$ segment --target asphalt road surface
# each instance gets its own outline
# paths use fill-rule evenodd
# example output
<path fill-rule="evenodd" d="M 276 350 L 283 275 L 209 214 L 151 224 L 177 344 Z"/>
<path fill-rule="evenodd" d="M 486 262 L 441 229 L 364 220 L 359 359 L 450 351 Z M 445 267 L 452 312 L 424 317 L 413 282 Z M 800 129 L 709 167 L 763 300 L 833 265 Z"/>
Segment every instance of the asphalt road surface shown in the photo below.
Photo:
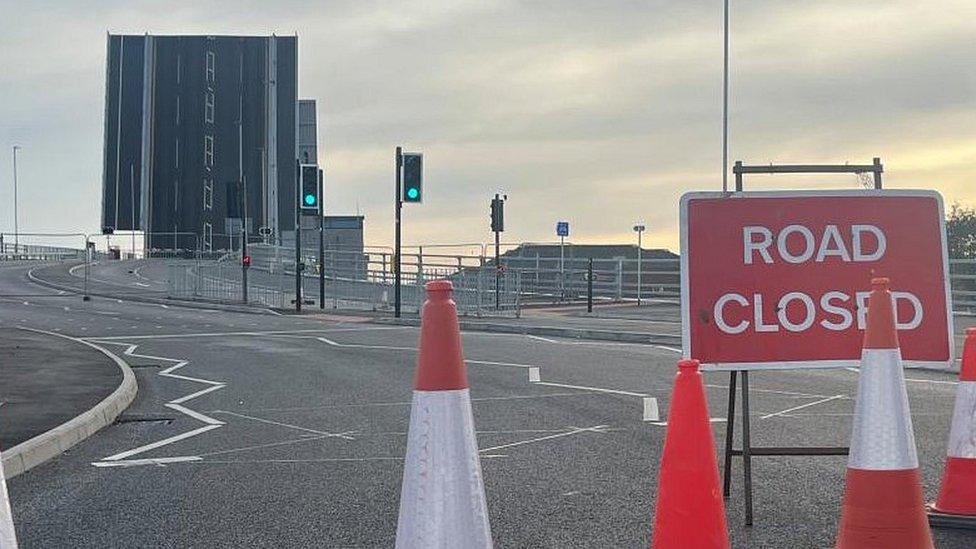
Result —
<path fill-rule="evenodd" d="M 34 297 L 0 297 L 0 331 L 21 325 L 83 338 L 117 354 L 136 367 L 140 395 L 127 413 L 151 419 L 110 426 L 64 455 L 9 482 L 14 516 L 22 547 L 389 547 L 393 545 L 418 329 L 380 326 L 342 317 L 294 317 L 206 311 L 97 298 L 89 302 L 29 283 L 26 266 L 0 268 L 0 294 Z M 658 468 L 677 349 L 655 346 L 573 341 L 517 335 L 466 333 L 463 338 L 493 536 L 497 547 L 648 547 L 651 535 Z M 846 460 L 842 457 L 755 457 L 755 526 L 743 527 L 741 463 L 735 461 L 732 498 L 726 504 L 734 547 L 826 547 L 832 545 L 839 517 Z M 845 370 L 752 373 L 752 432 L 754 445 L 847 445 L 858 374 Z M 926 495 L 933 498 L 940 480 L 955 386 L 953 374 L 906 372 Z M 727 373 L 705 376 L 717 449 L 724 441 Z M 939 548 L 974 547 L 976 537 L 967 531 L 935 530 Z"/>

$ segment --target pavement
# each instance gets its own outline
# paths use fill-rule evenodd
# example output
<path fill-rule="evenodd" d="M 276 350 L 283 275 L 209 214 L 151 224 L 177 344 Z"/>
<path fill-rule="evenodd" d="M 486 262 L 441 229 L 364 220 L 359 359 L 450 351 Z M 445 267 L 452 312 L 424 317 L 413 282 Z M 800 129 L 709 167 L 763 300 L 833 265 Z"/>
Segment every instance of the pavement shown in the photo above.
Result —
<path fill-rule="evenodd" d="M 5 322 L 0 332 L 0 376 L 3 380 L 0 410 L 0 447 L 4 452 L 17 445 L 54 428 L 89 410 L 112 393 L 122 382 L 122 372 L 112 360 L 98 351 L 77 342 L 45 334 L 7 327 Z"/>
<path fill-rule="evenodd" d="M 111 425 L 58 458 L 8 481 L 15 522 L 23 547 L 390 547 L 394 540 L 418 329 L 410 326 L 382 326 L 351 316 L 267 316 L 95 298 L 91 302 L 28 282 L 25 266 L 0 271 L 0 333 L 19 325 L 77 337 L 118 354 L 135 367 L 140 392 L 126 414 L 144 419 Z M 677 351 L 667 346 L 466 331 L 463 340 L 495 547 L 648 547 L 651 535 L 657 478 Z M 846 460 L 842 457 L 758 457 L 754 458 L 755 526 L 743 527 L 741 462 L 734 462 L 732 498 L 726 504 L 733 547 L 826 547 L 832 545 L 839 517 Z M 751 373 L 753 445 L 847 445 L 858 375 L 846 369 Z M 933 498 L 940 482 L 956 381 L 950 373 L 911 371 L 906 374 L 926 497 Z M 728 374 L 707 372 L 705 378 L 716 448 L 723 445 Z M 937 547 L 973 548 L 973 533 L 936 529 Z"/>

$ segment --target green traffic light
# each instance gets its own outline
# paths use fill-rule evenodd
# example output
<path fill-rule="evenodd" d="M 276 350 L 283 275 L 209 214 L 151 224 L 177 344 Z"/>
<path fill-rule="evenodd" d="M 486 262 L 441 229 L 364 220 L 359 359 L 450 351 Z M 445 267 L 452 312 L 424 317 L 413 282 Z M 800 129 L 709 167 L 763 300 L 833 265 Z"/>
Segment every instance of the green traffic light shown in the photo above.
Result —
<path fill-rule="evenodd" d="M 316 199 L 316 197 L 312 194 L 306 194 L 304 199 L 305 203 L 309 206 L 311 206 L 315 205 Z"/>
<path fill-rule="evenodd" d="M 419 189 L 415 187 L 412 187 L 407 190 L 407 197 L 410 199 L 417 199 L 419 196 Z"/>

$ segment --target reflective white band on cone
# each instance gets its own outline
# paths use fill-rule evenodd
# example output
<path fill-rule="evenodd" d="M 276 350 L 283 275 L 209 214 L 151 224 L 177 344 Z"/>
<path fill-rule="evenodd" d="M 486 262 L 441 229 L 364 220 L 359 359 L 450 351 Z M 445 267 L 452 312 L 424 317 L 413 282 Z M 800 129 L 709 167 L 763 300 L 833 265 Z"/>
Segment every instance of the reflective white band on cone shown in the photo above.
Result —
<path fill-rule="evenodd" d="M 951 426 L 947 456 L 958 458 L 976 458 L 976 381 L 960 381 L 958 385 Z"/>
<path fill-rule="evenodd" d="M 869 470 L 902 470 L 919 468 L 906 388 L 901 363 L 900 349 L 875 349 L 867 348 L 862 351 L 862 357 L 848 467 Z"/>
<path fill-rule="evenodd" d="M 492 548 L 492 543 L 468 388 L 458 390 L 414 391 L 413 395 L 396 539 L 396 549 L 476 549 Z"/>
<path fill-rule="evenodd" d="M 0 458 L 0 549 L 17 549 L 17 542 L 8 493 L 2 465 L 2 458 Z"/>

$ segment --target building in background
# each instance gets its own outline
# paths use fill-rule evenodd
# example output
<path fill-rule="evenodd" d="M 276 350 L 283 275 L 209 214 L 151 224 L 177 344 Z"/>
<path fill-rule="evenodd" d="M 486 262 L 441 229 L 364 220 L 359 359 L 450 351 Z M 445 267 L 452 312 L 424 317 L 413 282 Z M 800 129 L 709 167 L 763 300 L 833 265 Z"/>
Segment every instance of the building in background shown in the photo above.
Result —
<path fill-rule="evenodd" d="M 309 99 L 301 99 L 298 103 L 298 122 L 299 126 L 298 135 L 298 157 L 301 164 L 319 164 L 318 158 L 317 137 L 317 125 L 316 104 L 315 100 Z"/>
<path fill-rule="evenodd" d="M 294 230 L 296 165 L 298 155 L 297 36 L 166 36 L 109 34 L 107 41 L 102 218 L 103 230 L 144 231 L 146 249 L 177 248 L 210 250 L 228 248 L 241 228 L 239 204 L 246 204 L 247 232 L 265 235 L 269 243 L 280 243 L 284 232 Z"/>

